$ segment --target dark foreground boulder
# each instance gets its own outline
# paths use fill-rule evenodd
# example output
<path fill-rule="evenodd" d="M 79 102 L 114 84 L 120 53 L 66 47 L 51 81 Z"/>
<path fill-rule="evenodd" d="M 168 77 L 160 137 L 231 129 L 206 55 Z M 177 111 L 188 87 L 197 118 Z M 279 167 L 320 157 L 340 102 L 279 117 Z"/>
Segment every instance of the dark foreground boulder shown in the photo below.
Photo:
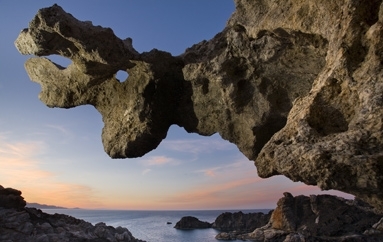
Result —
<path fill-rule="evenodd" d="M 22 192 L 18 190 L 11 188 L 4 188 L 4 187 L 0 185 L 0 207 L 8 208 L 12 208 L 19 209 L 23 208 L 26 206 L 26 202 L 22 196 L 21 197 Z"/>
<path fill-rule="evenodd" d="M 67 215 L 59 214 L 47 214 L 38 209 L 32 208 L 26 208 L 19 210 L 0 207 L 0 241 L 21 241 L 26 242 L 43 241 L 78 242 L 82 241 L 107 242 L 137 242 L 142 241 L 135 238 L 128 229 L 120 227 L 115 228 L 107 225 L 104 223 L 100 223 L 93 225 L 90 223 Z"/>
<path fill-rule="evenodd" d="M 186 217 L 182 217 L 180 221 L 178 221 L 174 227 L 174 228 L 179 229 L 200 229 L 211 228 L 211 223 L 207 222 L 200 221 L 198 218 L 191 216 L 184 216 Z"/>
<path fill-rule="evenodd" d="M 239 237 L 240 237 L 244 234 L 251 232 L 258 228 L 265 226 L 269 222 L 272 212 L 271 210 L 267 215 L 261 212 L 255 213 L 248 213 L 246 214 L 241 211 L 233 213 L 227 212 L 223 213 L 217 217 L 215 221 L 212 225 L 212 227 L 222 232 L 219 233 L 216 237 L 216 239 L 223 240 L 234 240 Z"/>
<path fill-rule="evenodd" d="M 248 213 L 246 214 L 241 211 L 233 213 L 229 212 L 223 213 L 217 217 L 215 221 L 212 225 L 212 227 L 218 230 L 225 232 L 236 231 L 244 233 L 252 232 L 255 229 L 263 226 L 267 224 L 271 216 L 271 212 L 267 214 L 261 212 L 255 213 Z"/>

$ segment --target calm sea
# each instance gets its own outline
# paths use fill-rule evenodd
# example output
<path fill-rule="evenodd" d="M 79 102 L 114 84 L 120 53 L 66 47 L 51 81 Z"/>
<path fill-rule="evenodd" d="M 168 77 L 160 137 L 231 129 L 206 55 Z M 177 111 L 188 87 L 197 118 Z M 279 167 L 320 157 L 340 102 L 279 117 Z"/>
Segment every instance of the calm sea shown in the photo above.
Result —
<path fill-rule="evenodd" d="M 238 212 L 239 210 L 201 210 L 179 211 L 141 211 L 119 210 L 96 210 L 74 209 L 43 209 L 44 212 L 51 214 L 57 213 L 69 215 L 89 222 L 94 225 L 99 222 L 104 222 L 108 225 L 115 227 L 126 227 L 136 238 L 150 242 L 197 242 L 201 241 L 206 242 L 218 242 L 215 238 L 219 231 L 212 229 L 180 230 L 173 228 L 176 223 L 184 216 L 192 216 L 196 217 L 202 221 L 206 221 L 212 223 L 222 212 Z M 258 212 L 268 213 L 270 210 L 268 209 L 256 210 L 241 210 L 243 213 Z M 167 224 L 167 222 L 171 222 L 173 224 Z"/>

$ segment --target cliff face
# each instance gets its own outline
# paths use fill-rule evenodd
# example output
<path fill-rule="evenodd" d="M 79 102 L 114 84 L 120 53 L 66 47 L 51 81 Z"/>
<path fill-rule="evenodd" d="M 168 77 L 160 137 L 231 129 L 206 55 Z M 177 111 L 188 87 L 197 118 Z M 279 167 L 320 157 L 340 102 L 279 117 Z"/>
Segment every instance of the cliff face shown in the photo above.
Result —
<path fill-rule="evenodd" d="M 260 176 L 265 177 L 282 174 L 295 181 L 300 181 L 326 189 L 334 189 L 354 194 L 383 210 L 383 140 L 382 136 L 383 110 L 383 5 L 381 0 L 360 1 L 348 0 L 332 1 L 289 0 L 236 0 L 236 9 L 224 30 L 209 41 L 204 41 L 189 48 L 181 56 L 173 57 L 168 53 L 157 50 L 141 53 L 134 50 L 131 39 L 122 40 L 117 38 L 111 29 L 93 26 L 90 22 L 80 22 L 56 5 L 40 10 L 27 29 L 22 31 L 15 43 L 20 53 L 41 56 L 58 54 L 71 59 L 73 63 L 66 68 L 61 67 L 42 57 L 30 58 L 25 65 L 30 78 L 42 86 L 40 99 L 50 107 L 60 107 L 67 108 L 90 103 L 101 113 L 105 125 L 101 134 L 105 150 L 112 158 L 137 157 L 155 149 L 165 136 L 170 125 L 177 124 L 189 132 L 208 135 L 218 132 L 223 138 L 235 144 L 250 160 L 254 160 Z M 114 77 L 118 70 L 128 71 L 130 77 L 122 83 Z"/>

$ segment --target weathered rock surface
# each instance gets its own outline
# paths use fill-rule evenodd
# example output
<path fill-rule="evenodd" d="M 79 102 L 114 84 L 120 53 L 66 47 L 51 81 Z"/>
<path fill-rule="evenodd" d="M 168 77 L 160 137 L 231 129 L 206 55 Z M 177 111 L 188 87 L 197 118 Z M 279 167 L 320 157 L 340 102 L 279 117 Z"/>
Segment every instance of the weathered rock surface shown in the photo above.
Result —
<path fill-rule="evenodd" d="M 47 241 L 78 242 L 83 241 L 106 242 L 139 242 L 142 240 L 135 239 L 128 229 L 120 227 L 114 228 L 103 223 L 99 223 L 94 226 L 90 223 L 67 215 L 59 214 L 50 215 L 45 213 L 38 209 L 32 208 L 24 208 L 26 203 L 21 195 L 20 191 L 10 188 L 4 188 L 0 185 L 0 241 L 14 241 L 33 242 L 37 241 L 42 242 Z"/>
<path fill-rule="evenodd" d="M 361 241 L 383 241 L 382 218 L 382 214 L 377 214 L 372 211 L 372 207 L 360 202 L 356 200 L 347 200 L 343 198 L 327 195 L 312 195 L 309 197 L 303 195 L 294 197 L 290 193 L 285 193 L 283 198 L 278 201 L 277 207 L 273 212 L 270 220 L 268 224 L 260 228 L 255 229 L 253 232 L 237 237 L 239 239 L 248 239 L 258 241 Z"/>
<path fill-rule="evenodd" d="M 174 228 L 179 229 L 200 229 L 211 228 L 212 226 L 212 224 L 208 222 L 201 221 L 197 218 L 192 216 L 184 216 L 186 217 L 182 217 L 180 221 L 178 221 L 174 227 Z"/>
<path fill-rule="evenodd" d="M 227 232 L 230 231 L 239 231 L 243 233 L 250 232 L 257 228 L 261 227 L 267 224 L 270 218 L 272 212 L 265 214 L 261 212 L 253 213 L 244 213 L 241 211 L 233 213 L 229 212 L 223 213 L 219 215 L 213 223 L 211 227 L 218 230 Z"/>
<path fill-rule="evenodd" d="M 335 189 L 356 195 L 383 211 L 383 67 L 383 0 L 356 1 L 352 0 L 329 1 L 293 0 L 235 0 L 236 8 L 225 29 L 211 40 L 199 43 L 189 48 L 181 56 L 173 57 L 168 53 L 156 50 L 139 54 L 134 50 L 131 39 L 122 40 L 117 38 L 110 29 L 79 21 L 56 5 L 40 10 L 27 29 L 23 30 L 16 41 L 16 46 L 21 53 L 42 56 L 57 54 L 71 59 L 73 63 L 66 68 L 61 67 L 42 57 L 30 58 L 25 65 L 30 78 L 41 85 L 40 99 L 50 107 L 71 108 L 79 105 L 92 104 L 101 113 L 105 125 L 102 134 L 102 140 L 106 151 L 111 157 L 118 158 L 141 156 L 153 149 L 164 139 L 170 125 L 176 124 L 191 132 L 207 135 L 218 133 L 225 139 L 235 144 L 250 160 L 254 160 L 260 177 L 267 177 L 282 174 L 295 181 L 299 181 L 325 189 Z M 128 71 L 129 75 L 127 81 L 121 82 L 114 77 L 118 70 Z"/>
<path fill-rule="evenodd" d="M 265 226 L 268 223 L 271 216 L 271 210 L 268 214 L 260 213 L 262 212 L 254 213 L 248 213 L 246 214 L 241 211 L 236 213 L 227 212 L 223 213 L 217 217 L 213 223 L 211 227 L 223 232 L 220 232 L 216 237 L 216 239 L 227 240 L 235 239 L 239 236 L 243 234 L 251 232 L 258 228 Z"/>

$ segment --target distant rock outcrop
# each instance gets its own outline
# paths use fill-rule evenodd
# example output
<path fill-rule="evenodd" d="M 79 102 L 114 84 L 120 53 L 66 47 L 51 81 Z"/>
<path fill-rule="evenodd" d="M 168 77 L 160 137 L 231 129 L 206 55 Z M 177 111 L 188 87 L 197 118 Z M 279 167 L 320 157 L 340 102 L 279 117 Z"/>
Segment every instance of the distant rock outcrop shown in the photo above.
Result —
<path fill-rule="evenodd" d="M 256 163 L 258 175 L 265 178 L 281 174 L 293 180 L 319 186 L 323 190 L 334 189 L 353 194 L 363 199 L 383 211 L 383 16 L 382 0 L 357 1 L 353 0 L 273 0 L 235 0 L 236 9 L 223 31 L 210 40 L 196 44 L 186 50 L 184 54 L 175 57 L 168 53 L 154 49 L 149 52 L 139 53 L 134 50 L 131 39 L 122 40 L 115 36 L 112 30 L 77 20 L 57 5 L 40 10 L 27 28 L 21 32 L 15 43 L 17 48 L 22 54 L 39 56 L 28 60 L 25 65 L 30 78 L 41 85 L 42 89 L 39 98 L 50 107 L 68 108 L 88 104 L 95 106 L 102 116 L 104 124 L 102 139 L 105 151 L 114 158 L 139 157 L 156 148 L 166 136 L 169 127 L 174 124 L 184 127 L 186 131 L 206 135 L 218 133 L 225 139 L 236 144 L 241 152 Z M 66 69 L 42 57 L 56 54 L 71 59 L 72 63 Z M 120 70 L 129 72 L 128 80 L 121 82 L 116 79 L 116 73 Z"/>
<path fill-rule="evenodd" d="M 256 213 L 244 213 L 240 211 L 235 213 L 227 212 L 223 213 L 217 217 L 215 221 L 211 227 L 221 231 L 216 237 L 216 239 L 221 239 L 225 240 L 236 239 L 238 235 L 240 235 L 251 232 L 258 228 L 262 227 L 268 223 L 271 216 L 272 211 L 266 214 L 260 212 Z"/>
<path fill-rule="evenodd" d="M 68 209 L 65 207 L 57 206 L 53 205 L 49 205 L 36 203 L 28 203 L 27 201 L 26 207 L 28 207 L 40 209 Z"/>
<path fill-rule="evenodd" d="M 128 229 L 120 227 L 114 228 L 103 223 L 99 223 L 94 226 L 90 223 L 67 215 L 59 214 L 50 215 L 45 213 L 38 209 L 34 208 L 24 208 L 26 203 L 21 195 L 20 191 L 10 188 L 4 188 L 0 185 L 0 241 L 21 241 L 25 242 L 46 241 L 75 242 L 85 241 L 102 242 L 139 242 L 142 240 L 135 239 Z"/>
<path fill-rule="evenodd" d="M 174 227 L 174 228 L 179 229 L 200 229 L 211 228 L 211 223 L 207 222 L 201 221 L 197 218 L 192 216 L 184 216 L 186 217 L 182 217 L 180 221 L 178 221 Z"/>

